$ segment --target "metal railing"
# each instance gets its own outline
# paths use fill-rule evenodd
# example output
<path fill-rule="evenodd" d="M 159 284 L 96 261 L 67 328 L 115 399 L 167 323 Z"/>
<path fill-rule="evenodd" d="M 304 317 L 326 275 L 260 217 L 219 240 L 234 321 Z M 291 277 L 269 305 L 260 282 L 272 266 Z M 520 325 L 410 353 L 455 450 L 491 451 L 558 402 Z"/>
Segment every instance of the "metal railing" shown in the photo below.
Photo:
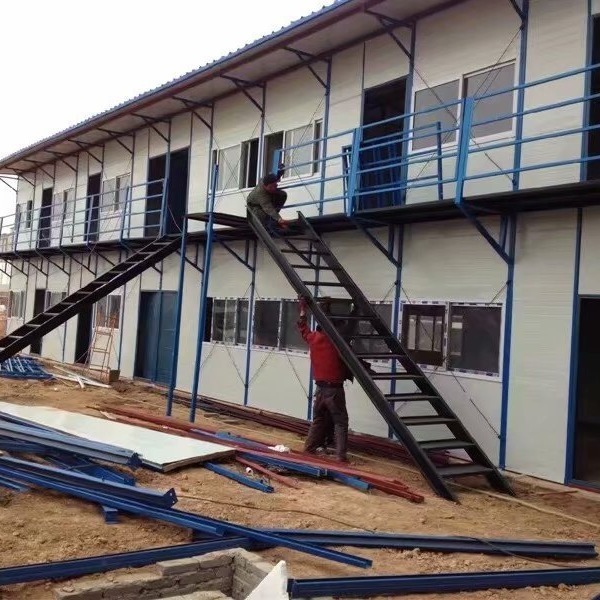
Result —
<path fill-rule="evenodd" d="M 166 205 L 167 179 L 158 179 L 109 191 L 105 191 L 41 207 L 33 207 L 29 204 L 21 204 L 17 213 L 0 217 L 0 252 L 14 252 L 79 245 L 91 246 L 99 242 L 112 241 L 121 242 L 142 238 L 157 238 L 165 233 L 168 209 Z"/>
<path fill-rule="evenodd" d="M 600 100 L 600 93 L 589 93 L 589 77 L 600 65 L 592 65 L 509 88 L 480 93 L 448 103 L 285 147 L 275 152 L 272 167 L 274 173 L 282 162 L 287 167 L 281 188 L 288 190 L 304 188 L 307 193 L 295 193 L 285 210 L 317 205 L 321 214 L 330 203 L 338 204 L 331 210 L 351 215 L 366 209 L 380 208 L 418 201 L 452 199 L 460 203 L 465 197 L 504 191 L 541 188 L 555 184 L 580 182 L 587 178 L 587 164 L 600 159 L 600 133 L 597 152 L 588 151 L 588 137 L 600 128 L 600 124 L 586 124 L 590 101 Z M 490 105 L 501 96 L 510 98 L 511 108 L 504 113 L 487 116 L 494 110 Z M 330 153 L 323 157 L 321 150 L 326 140 Z M 302 161 L 295 160 L 298 155 L 305 157 Z M 383 135 L 373 135 L 385 129 Z"/>

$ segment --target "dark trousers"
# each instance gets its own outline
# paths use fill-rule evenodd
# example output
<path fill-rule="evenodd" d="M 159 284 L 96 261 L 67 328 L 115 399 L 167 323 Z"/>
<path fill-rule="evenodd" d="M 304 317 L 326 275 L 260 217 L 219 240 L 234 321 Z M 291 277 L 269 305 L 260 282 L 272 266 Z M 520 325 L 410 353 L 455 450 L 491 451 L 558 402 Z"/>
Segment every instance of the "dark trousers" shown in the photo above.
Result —
<path fill-rule="evenodd" d="M 345 460 L 347 456 L 347 444 L 349 419 L 346 407 L 345 394 L 343 387 L 322 387 L 317 384 L 317 390 L 313 407 L 313 420 L 310 426 L 305 446 L 305 452 L 313 453 L 320 447 L 326 446 L 332 430 L 335 443 L 336 454 L 339 459 Z"/>

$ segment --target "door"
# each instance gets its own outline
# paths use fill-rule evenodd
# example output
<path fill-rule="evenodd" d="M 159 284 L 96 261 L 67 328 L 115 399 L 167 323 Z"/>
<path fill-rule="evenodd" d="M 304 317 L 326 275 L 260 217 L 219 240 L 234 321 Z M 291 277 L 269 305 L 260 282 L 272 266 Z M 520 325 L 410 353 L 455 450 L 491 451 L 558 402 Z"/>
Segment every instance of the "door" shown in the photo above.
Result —
<path fill-rule="evenodd" d="M 597 157 L 597 159 L 589 161 L 586 166 L 587 181 L 600 179 L 600 129 L 595 129 L 587 132 L 587 152 L 589 157 Z M 592 66 L 599 63 L 600 59 L 600 16 L 596 16 L 593 20 L 592 29 L 592 46 L 591 50 L 592 54 L 590 58 Z M 600 126 L 600 96 L 589 100 L 589 113 L 588 120 L 590 126 Z M 595 69 L 590 72 L 589 83 L 589 95 L 600 94 L 600 69 Z"/>
<path fill-rule="evenodd" d="M 405 194 L 403 190 L 390 191 L 388 189 L 402 185 L 404 169 L 400 164 L 403 154 L 403 145 L 404 119 L 396 119 L 407 112 L 406 107 L 410 100 L 406 96 L 406 79 L 404 78 L 364 91 L 362 123 L 364 127 L 359 164 L 361 170 L 375 169 L 360 176 L 360 198 L 359 209 L 381 208 L 402 203 Z"/>
<path fill-rule="evenodd" d="M 177 293 L 169 291 L 141 292 L 138 325 L 138 335 L 134 376 L 155 382 L 165 384 L 170 382 L 175 335 Z"/>
<path fill-rule="evenodd" d="M 576 402 L 576 413 L 574 427 L 574 454 L 573 475 L 576 480 L 589 483 L 595 486 L 600 486 L 600 379 L 598 375 L 598 367 L 600 363 L 600 347 L 598 343 L 598 333 L 600 329 L 600 298 L 581 298 L 580 303 L 577 381 Z"/>
<path fill-rule="evenodd" d="M 189 148 L 185 148 L 171 153 L 167 180 L 166 215 L 163 215 L 166 235 L 182 232 L 183 222 L 187 207 Z M 164 181 L 166 172 L 167 155 L 165 154 L 149 159 L 147 194 L 145 222 L 145 237 L 155 238 L 160 234 L 161 213 L 163 198 Z"/>
<path fill-rule="evenodd" d="M 33 317 L 44 312 L 45 308 L 46 290 L 44 289 L 36 289 L 34 297 L 34 310 Z M 42 337 L 33 341 L 30 347 L 30 352 L 34 354 L 41 355 L 42 349 Z"/>
<path fill-rule="evenodd" d="M 43 190 L 38 229 L 38 248 L 48 248 L 51 244 L 51 216 L 52 204 L 53 188 L 47 188 Z"/>
<path fill-rule="evenodd" d="M 87 364 L 89 351 L 91 344 L 92 323 L 93 305 L 88 305 L 82 309 L 78 316 L 75 355 L 75 362 L 81 364 Z"/>
<path fill-rule="evenodd" d="M 86 208 L 85 239 L 86 243 L 92 243 L 98 241 L 99 223 L 100 215 L 99 206 L 100 202 L 101 180 L 101 174 L 96 174 L 88 177 L 87 191 Z"/>

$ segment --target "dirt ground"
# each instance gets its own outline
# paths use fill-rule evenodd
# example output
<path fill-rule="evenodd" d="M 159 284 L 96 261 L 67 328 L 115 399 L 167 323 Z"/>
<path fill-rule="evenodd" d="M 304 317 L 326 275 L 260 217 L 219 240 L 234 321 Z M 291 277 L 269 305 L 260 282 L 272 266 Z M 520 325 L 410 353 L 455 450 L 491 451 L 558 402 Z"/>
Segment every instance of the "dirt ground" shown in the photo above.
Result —
<path fill-rule="evenodd" d="M 139 484 L 165 490 L 174 486 L 180 499 L 176 507 L 246 525 L 297 528 L 344 529 L 357 528 L 371 531 L 537 539 L 556 539 L 594 541 L 600 548 L 600 496 L 556 486 L 535 485 L 529 480 L 514 478 L 514 484 L 520 500 L 591 522 L 586 524 L 465 489 L 459 490 L 460 506 L 433 496 L 420 476 L 408 465 L 379 458 L 352 455 L 352 462 L 358 466 L 398 477 L 426 496 L 425 504 L 416 504 L 378 492 L 365 493 L 331 482 L 298 479 L 302 489 L 291 489 L 275 483 L 276 493 L 266 494 L 250 489 L 200 468 L 188 468 L 169 474 L 138 470 L 135 475 Z M 106 525 L 94 505 L 42 490 L 16 494 L 1 490 L 0 498 L 0 567 L 73 558 L 162 546 L 190 541 L 189 531 L 140 518 L 123 517 L 118 525 Z M 373 559 L 373 568 L 367 571 L 334 563 L 283 549 L 275 549 L 262 553 L 269 561 L 286 560 L 291 574 L 297 577 L 315 577 L 383 574 L 405 574 L 551 568 L 557 563 L 526 560 L 518 558 L 460 554 L 439 554 L 413 551 L 347 549 L 342 550 Z M 0 379 L 0 401 L 53 406 L 100 416 L 96 408 L 102 404 L 124 405 L 163 414 L 164 399 L 161 393 L 144 386 L 120 383 L 110 390 L 88 387 L 83 390 L 66 382 L 17 382 Z M 590 600 L 600 593 L 600 584 L 595 586 L 486 591 L 448 595 L 402 596 L 404 600 L 422 598 L 474 600 L 493 599 L 520 600 L 533 599 Z M 200 412 L 197 421 L 240 434 L 265 438 L 298 448 L 302 440 L 293 434 L 233 419 L 207 415 Z M 56 581 L 6 587 L 0 590 L 1 600 L 44 600 L 52 598 Z M 576 566 L 600 566 L 600 560 L 569 562 Z M 177 407 L 174 414 L 185 419 L 186 409 Z M 477 485 L 465 479 L 464 485 Z"/>

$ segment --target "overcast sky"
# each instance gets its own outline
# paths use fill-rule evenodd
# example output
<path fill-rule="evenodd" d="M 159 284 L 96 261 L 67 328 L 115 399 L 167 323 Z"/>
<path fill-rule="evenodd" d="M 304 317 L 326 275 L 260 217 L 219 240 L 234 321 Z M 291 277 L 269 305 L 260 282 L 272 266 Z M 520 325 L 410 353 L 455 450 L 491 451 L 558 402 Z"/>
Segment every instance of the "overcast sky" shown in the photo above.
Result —
<path fill-rule="evenodd" d="M 328 0 L 194 0 L 107 0 L 92 2 L 77 0 L 30 0 L 26 2 L 2 1 L 2 32 L 0 42 L 2 61 L 0 91 L 0 156 L 5 156 L 123 101 L 209 62 L 332 2 Z M 3 215 L 14 212 L 14 193 L 0 183 L 0 210 Z"/>

